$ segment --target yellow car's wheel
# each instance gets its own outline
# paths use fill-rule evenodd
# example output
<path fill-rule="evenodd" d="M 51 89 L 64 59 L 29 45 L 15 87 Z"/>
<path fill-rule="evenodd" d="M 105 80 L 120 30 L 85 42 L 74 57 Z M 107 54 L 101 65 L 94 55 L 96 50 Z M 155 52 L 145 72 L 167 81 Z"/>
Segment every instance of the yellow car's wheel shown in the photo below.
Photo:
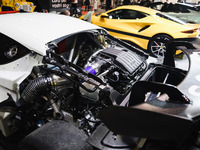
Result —
<path fill-rule="evenodd" d="M 161 35 L 157 35 L 153 37 L 152 38 L 149 42 L 148 46 L 148 50 L 149 50 L 152 56 L 157 57 L 161 56 L 164 57 L 166 50 L 166 42 L 172 40 L 173 38 L 169 36 L 164 34 L 159 34 Z"/>

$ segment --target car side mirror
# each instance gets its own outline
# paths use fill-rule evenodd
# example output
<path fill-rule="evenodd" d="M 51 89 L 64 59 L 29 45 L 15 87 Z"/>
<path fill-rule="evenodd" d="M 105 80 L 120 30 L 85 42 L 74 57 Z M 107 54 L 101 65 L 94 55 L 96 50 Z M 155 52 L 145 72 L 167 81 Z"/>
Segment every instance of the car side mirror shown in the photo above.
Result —
<path fill-rule="evenodd" d="M 100 17 L 103 18 L 108 18 L 109 17 L 108 14 L 104 13 L 101 13 Z"/>

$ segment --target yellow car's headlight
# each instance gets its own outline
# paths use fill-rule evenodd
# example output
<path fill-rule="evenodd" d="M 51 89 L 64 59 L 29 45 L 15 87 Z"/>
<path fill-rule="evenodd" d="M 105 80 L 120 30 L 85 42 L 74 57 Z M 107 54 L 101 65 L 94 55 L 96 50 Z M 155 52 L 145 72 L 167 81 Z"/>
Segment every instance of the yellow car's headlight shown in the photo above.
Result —
<path fill-rule="evenodd" d="M 33 7 L 34 5 L 34 3 L 31 3 L 30 6 Z"/>
<path fill-rule="evenodd" d="M 19 7 L 19 3 L 15 3 L 15 6 L 18 7 Z"/>

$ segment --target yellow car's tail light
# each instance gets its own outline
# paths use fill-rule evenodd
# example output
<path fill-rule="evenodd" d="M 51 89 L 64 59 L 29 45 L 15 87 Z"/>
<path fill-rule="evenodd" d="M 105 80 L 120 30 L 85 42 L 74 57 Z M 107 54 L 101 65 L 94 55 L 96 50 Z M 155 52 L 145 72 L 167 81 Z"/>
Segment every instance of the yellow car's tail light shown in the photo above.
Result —
<path fill-rule="evenodd" d="M 191 34 L 198 30 L 198 28 L 194 29 L 185 31 L 182 31 L 182 33 L 186 33 Z"/>

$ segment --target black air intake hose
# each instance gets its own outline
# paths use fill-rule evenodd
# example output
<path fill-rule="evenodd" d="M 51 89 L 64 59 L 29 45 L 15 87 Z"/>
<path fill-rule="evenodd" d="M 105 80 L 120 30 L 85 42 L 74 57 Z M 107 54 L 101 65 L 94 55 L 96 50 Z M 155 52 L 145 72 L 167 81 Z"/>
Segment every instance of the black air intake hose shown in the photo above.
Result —
<path fill-rule="evenodd" d="M 40 77 L 36 79 L 31 81 L 27 86 L 23 92 L 22 92 L 20 100 L 21 98 L 25 101 L 31 103 L 36 100 L 37 100 L 38 96 L 40 96 L 40 94 L 46 90 L 47 90 L 47 88 L 51 86 L 51 78 L 49 77 Z"/>

